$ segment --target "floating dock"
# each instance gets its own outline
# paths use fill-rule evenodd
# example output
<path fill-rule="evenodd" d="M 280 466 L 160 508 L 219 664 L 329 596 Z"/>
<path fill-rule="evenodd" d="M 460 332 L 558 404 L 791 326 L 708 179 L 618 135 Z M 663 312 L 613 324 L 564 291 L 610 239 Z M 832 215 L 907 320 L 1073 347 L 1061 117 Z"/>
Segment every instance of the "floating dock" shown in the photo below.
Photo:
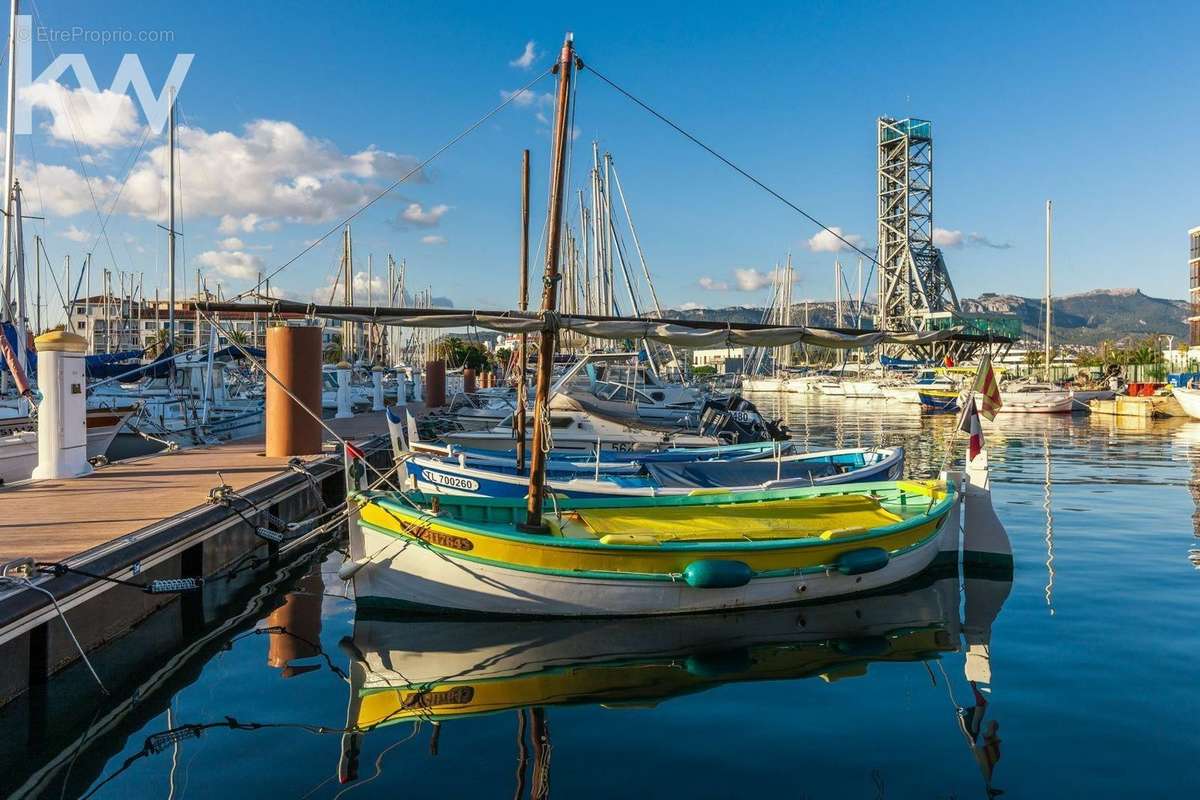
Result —
<path fill-rule="evenodd" d="M 32 576 L 33 588 L 11 580 L 0 582 L 0 706 L 80 658 L 79 649 L 90 651 L 125 633 L 163 607 L 179 601 L 180 619 L 173 628 L 185 636 L 191 616 L 202 621 L 205 609 L 258 562 L 274 560 L 287 551 L 310 544 L 303 529 L 278 543 L 262 538 L 255 530 L 273 520 L 307 520 L 344 500 L 342 450 L 335 438 L 325 433 L 324 453 L 295 460 L 264 457 L 262 437 L 146 456 L 109 464 L 79 478 L 30 482 L 0 488 L 4 514 L 0 522 L 0 563 L 23 559 L 65 565 L 61 574 Z M 393 460 L 383 411 L 327 422 L 337 434 L 362 449 L 372 467 L 389 467 Z M 156 580 L 202 578 L 227 571 L 200 589 L 182 593 L 147 593 L 141 586 Z M 155 657 L 169 653 L 179 637 L 155 637 Z M 410 413 L 421 414 L 422 408 L 409 405 Z"/>

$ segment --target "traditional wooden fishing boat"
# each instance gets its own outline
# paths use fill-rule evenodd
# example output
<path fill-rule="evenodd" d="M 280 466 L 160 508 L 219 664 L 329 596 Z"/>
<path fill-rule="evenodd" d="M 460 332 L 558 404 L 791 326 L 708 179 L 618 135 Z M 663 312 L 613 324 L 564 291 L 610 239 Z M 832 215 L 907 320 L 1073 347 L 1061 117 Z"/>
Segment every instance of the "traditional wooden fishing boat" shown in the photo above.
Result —
<path fill-rule="evenodd" d="M 922 409 L 933 412 L 946 412 L 958 410 L 960 392 L 956 389 L 931 389 L 919 389 L 918 394 Z"/>
<path fill-rule="evenodd" d="M 898 479 L 903 471 L 904 448 L 850 448 L 751 460 L 700 460 L 645 463 L 639 472 L 601 470 L 598 462 L 592 475 L 569 463 L 559 463 L 559 471 L 547 464 L 547 485 L 556 495 L 579 499 L 641 496 L 658 497 L 686 495 L 698 489 L 725 489 L 731 491 L 749 491 L 817 486 Z M 478 463 L 462 455 L 458 456 L 411 455 L 404 461 L 411 486 L 424 493 L 493 497 L 524 498 L 528 490 L 528 476 L 515 469 L 515 462 Z"/>
<path fill-rule="evenodd" d="M 359 493 L 360 517 L 351 540 L 351 561 L 342 574 L 353 578 L 359 607 L 386 606 L 439 612 L 550 616 L 654 615 L 777 605 L 877 589 L 915 575 L 931 563 L 941 549 L 957 548 L 959 491 L 952 483 L 911 481 L 754 492 L 698 491 L 685 496 L 559 501 L 551 495 L 551 511 L 543 514 L 544 532 L 527 532 L 525 500 L 387 493 Z"/>

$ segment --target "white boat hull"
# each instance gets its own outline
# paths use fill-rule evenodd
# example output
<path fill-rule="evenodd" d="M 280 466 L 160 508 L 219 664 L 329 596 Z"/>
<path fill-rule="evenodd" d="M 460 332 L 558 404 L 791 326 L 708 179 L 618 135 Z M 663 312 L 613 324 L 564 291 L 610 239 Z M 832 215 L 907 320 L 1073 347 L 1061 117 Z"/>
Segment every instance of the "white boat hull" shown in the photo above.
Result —
<path fill-rule="evenodd" d="M 871 573 L 847 576 L 835 571 L 752 579 L 747 585 L 734 588 L 695 588 L 683 581 L 613 580 L 532 572 L 454 557 L 428 548 L 405 546 L 404 541 L 363 524 L 353 525 L 361 540 L 352 543 L 351 552 L 374 554 L 353 577 L 358 606 L 393 607 L 448 613 L 478 613 L 525 616 L 644 616 L 766 607 L 856 594 L 894 584 L 920 573 L 943 551 L 957 553 L 960 516 L 957 505 L 946 514 L 934 536 L 907 551 L 893 556 L 885 566 Z"/>
<path fill-rule="evenodd" d="M 1001 393 L 1001 412 L 1014 413 L 1066 413 L 1072 411 L 1075 405 L 1070 392 L 1065 391 L 1025 392 Z"/>
<path fill-rule="evenodd" d="M 765 377 L 756 377 L 752 378 L 744 378 L 742 384 L 742 390 L 749 392 L 776 392 L 785 391 L 786 382 L 783 378 Z"/>
<path fill-rule="evenodd" d="M 38 462 L 37 430 L 29 429 L 0 435 L 0 482 L 12 483 L 29 479 Z M 101 410 L 88 411 L 89 423 L 87 430 L 87 455 L 89 459 L 103 456 L 131 413 L 132 409 L 121 409 L 108 412 Z M 105 418 L 111 414 L 111 420 Z"/>
<path fill-rule="evenodd" d="M 842 384 L 844 395 L 849 398 L 864 399 L 876 399 L 885 397 L 883 390 L 878 384 L 873 381 L 847 381 Z"/>
<path fill-rule="evenodd" d="M 820 390 L 817 389 L 817 379 L 812 377 L 794 377 L 786 380 L 784 390 L 789 393 L 806 394 L 816 393 Z"/>
<path fill-rule="evenodd" d="M 901 386 L 899 387 L 882 387 L 882 395 L 890 402 L 920 405 L 920 398 L 918 388 L 907 386 Z"/>
<path fill-rule="evenodd" d="M 1200 418 L 1200 389 L 1195 389 L 1176 387 L 1172 387 L 1172 392 L 1174 396 L 1188 416 L 1195 418 Z"/>

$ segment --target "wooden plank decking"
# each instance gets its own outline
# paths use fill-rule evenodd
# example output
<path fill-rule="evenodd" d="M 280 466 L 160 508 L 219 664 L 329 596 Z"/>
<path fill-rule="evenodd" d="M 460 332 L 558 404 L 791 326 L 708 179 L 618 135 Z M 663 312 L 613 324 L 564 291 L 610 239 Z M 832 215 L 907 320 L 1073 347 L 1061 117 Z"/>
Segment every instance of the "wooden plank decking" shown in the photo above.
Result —
<path fill-rule="evenodd" d="M 288 459 L 264 457 L 262 436 L 255 438 L 130 459 L 99 467 L 93 474 L 75 479 L 36 482 L 0 488 L 0 559 L 31 556 L 40 561 L 60 561 L 202 505 L 221 478 L 238 492 L 284 472 Z M 366 412 L 349 419 L 327 421 L 338 434 L 351 441 L 361 441 L 386 432 L 385 414 Z"/>

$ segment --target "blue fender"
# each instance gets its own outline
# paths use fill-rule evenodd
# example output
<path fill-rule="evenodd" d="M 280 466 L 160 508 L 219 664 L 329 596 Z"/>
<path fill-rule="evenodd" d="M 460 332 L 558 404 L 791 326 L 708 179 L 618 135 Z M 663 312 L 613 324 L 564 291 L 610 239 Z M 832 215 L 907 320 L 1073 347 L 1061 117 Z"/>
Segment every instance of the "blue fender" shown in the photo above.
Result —
<path fill-rule="evenodd" d="M 697 588 L 733 588 L 747 585 L 754 576 L 754 572 L 745 562 L 734 560 L 709 559 L 692 562 L 683 570 L 683 576 L 688 585 Z"/>

